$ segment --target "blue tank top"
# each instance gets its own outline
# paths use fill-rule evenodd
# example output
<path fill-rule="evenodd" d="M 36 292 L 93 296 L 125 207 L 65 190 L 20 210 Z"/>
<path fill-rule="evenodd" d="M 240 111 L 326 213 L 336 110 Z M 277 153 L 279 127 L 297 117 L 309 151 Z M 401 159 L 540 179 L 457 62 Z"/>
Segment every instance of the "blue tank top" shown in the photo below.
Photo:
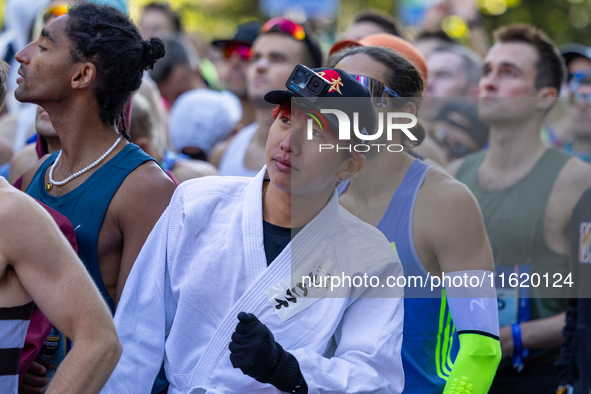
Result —
<path fill-rule="evenodd" d="M 44 180 L 46 172 L 50 165 L 54 163 L 59 152 L 54 153 L 41 165 L 35 174 L 26 192 L 29 195 L 51 207 L 69 219 L 74 227 L 78 244 L 78 254 L 113 313 L 116 305 L 109 295 L 103 283 L 99 268 L 97 247 L 99 234 L 104 216 L 112 198 L 126 177 L 140 165 L 150 160 L 155 160 L 135 145 L 130 143 L 125 146 L 118 154 L 93 173 L 86 181 L 73 190 L 59 197 L 50 195 L 45 189 Z"/>
<path fill-rule="evenodd" d="M 171 171 L 177 162 L 184 160 L 192 160 L 191 157 L 181 153 L 174 152 L 169 150 L 165 150 L 164 153 L 163 158 L 160 164 L 162 168 L 166 171 Z"/>
<path fill-rule="evenodd" d="M 444 296 L 440 298 L 413 298 L 421 295 L 421 290 L 414 287 L 406 287 L 405 291 L 404 306 L 405 313 L 402 348 L 402 359 L 405 376 L 405 387 L 403 393 L 409 394 L 442 393 L 450 373 L 459 349 L 459 340 Z M 427 272 L 419 259 L 414 245 L 413 230 L 413 221 L 416 198 L 428 172 L 432 167 L 417 159 L 412 164 L 390 202 L 386 212 L 377 227 L 386 237 L 396 250 L 403 266 L 405 277 L 419 276 L 426 280 Z M 345 191 L 348 181 L 339 187 L 339 194 Z"/>

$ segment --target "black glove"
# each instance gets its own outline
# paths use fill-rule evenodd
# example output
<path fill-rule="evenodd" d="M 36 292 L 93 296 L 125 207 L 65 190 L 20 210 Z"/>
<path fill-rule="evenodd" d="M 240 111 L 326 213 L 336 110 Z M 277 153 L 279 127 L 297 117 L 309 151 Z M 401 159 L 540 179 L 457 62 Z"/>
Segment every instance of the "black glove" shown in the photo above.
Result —
<path fill-rule="evenodd" d="M 245 374 L 262 383 L 270 383 L 280 390 L 286 392 L 307 393 L 307 388 L 297 361 L 294 356 L 284 350 L 275 340 L 271 331 L 252 314 L 241 311 L 238 315 L 239 322 L 233 335 L 229 348 L 231 352 L 230 359 L 234 368 L 239 368 Z"/>

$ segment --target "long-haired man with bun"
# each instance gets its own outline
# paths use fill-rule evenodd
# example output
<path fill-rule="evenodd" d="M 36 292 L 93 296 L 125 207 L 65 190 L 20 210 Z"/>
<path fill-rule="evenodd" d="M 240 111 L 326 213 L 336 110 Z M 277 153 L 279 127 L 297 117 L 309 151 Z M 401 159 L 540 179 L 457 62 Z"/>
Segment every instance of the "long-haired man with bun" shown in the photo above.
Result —
<path fill-rule="evenodd" d="M 16 54 L 16 60 L 20 63 L 18 85 L 15 95 L 18 100 L 38 104 L 46 110 L 61 142 L 61 151 L 44 157 L 24 175 L 22 187 L 28 194 L 58 211 L 71 221 L 75 230 L 81 258 L 113 313 L 130 270 L 150 231 L 166 207 L 174 190 L 174 184 L 154 160 L 128 141 L 129 135 L 125 119 L 125 107 L 133 92 L 139 88 L 144 70 L 152 68 L 156 61 L 164 56 L 165 49 L 161 40 L 155 37 L 146 42 L 128 17 L 113 7 L 86 3 L 71 6 L 66 15 L 60 16 L 45 27 L 38 38 Z"/>

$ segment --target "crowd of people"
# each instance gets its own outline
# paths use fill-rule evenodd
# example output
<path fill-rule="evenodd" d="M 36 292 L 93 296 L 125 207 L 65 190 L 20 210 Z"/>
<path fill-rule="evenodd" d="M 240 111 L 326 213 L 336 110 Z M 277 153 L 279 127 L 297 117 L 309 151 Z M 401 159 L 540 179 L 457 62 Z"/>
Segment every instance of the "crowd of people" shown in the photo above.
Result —
<path fill-rule="evenodd" d="M 336 43 L 319 42 L 313 24 L 280 17 L 240 24 L 235 35 L 206 43 L 184 31 L 180 16 L 164 1 L 147 4 L 135 26 L 124 0 L 8 0 L 5 29 L 0 35 L 0 274 L 0 393 L 351 393 L 591 394 L 591 294 L 586 283 L 591 267 L 591 49 L 575 42 L 558 47 L 543 31 L 527 24 L 511 24 L 496 30 L 490 43 L 477 8 L 471 1 L 444 1 L 428 10 L 420 30 L 414 32 L 390 16 L 371 10 L 358 15 Z M 443 17 L 460 14 L 470 27 L 469 41 L 457 43 L 440 28 Z"/>

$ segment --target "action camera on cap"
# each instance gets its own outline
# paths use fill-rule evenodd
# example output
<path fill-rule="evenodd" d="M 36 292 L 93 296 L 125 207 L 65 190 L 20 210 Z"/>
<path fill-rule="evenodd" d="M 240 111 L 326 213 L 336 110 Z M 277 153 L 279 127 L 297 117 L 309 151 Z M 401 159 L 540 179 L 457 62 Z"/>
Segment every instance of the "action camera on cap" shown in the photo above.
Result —
<path fill-rule="evenodd" d="M 316 73 L 312 70 L 298 63 L 292 72 L 286 83 L 286 87 L 300 97 L 324 97 L 330 88 L 330 82 Z"/>

